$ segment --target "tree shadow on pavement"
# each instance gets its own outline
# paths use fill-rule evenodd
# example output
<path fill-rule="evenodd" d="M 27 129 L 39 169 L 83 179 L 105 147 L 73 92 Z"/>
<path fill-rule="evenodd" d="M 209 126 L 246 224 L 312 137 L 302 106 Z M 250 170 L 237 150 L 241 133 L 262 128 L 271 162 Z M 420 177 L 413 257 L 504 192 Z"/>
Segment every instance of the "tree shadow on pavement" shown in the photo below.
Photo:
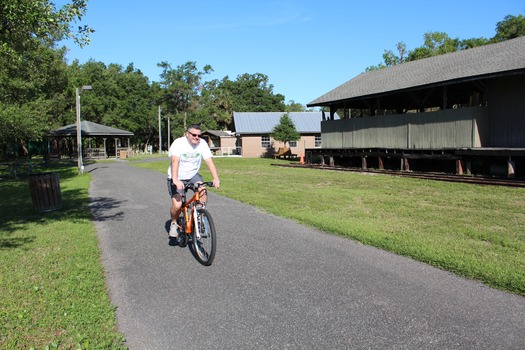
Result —
<path fill-rule="evenodd" d="M 122 221 L 124 216 L 124 211 L 113 212 L 115 208 L 119 208 L 123 202 L 110 197 L 95 197 L 90 199 L 89 207 L 93 216 L 93 221 L 100 221 L 98 222 L 113 220 L 118 221 Z"/>

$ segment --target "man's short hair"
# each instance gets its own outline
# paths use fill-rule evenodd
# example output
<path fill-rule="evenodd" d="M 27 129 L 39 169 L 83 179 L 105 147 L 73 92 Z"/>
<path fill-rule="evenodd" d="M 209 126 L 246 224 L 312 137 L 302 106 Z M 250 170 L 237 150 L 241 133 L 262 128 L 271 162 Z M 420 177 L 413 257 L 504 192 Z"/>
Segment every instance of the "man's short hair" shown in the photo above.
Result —
<path fill-rule="evenodd" d="M 198 124 L 192 124 L 188 126 L 187 131 L 190 131 L 188 130 L 193 129 L 201 131 L 200 125 Z"/>

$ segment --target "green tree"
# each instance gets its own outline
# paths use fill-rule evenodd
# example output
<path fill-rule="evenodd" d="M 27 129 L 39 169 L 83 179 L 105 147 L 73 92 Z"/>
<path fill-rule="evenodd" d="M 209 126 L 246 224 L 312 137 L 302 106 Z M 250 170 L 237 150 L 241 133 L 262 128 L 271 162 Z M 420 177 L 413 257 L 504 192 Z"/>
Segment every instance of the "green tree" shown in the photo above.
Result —
<path fill-rule="evenodd" d="M 375 66 L 367 67 L 365 71 L 372 71 L 396 65 L 404 62 L 411 61 L 476 47 L 488 44 L 525 36 L 525 17 L 522 15 L 515 16 L 507 15 L 504 20 L 497 23 L 496 28 L 496 35 L 490 40 L 483 37 L 466 39 L 450 38 L 445 32 L 428 32 L 424 34 L 424 44 L 407 53 L 406 46 L 402 41 L 397 44 L 398 56 L 392 50 L 385 50 L 383 56 L 383 61 Z"/>
<path fill-rule="evenodd" d="M 442 32 L 428 32 L 424 34 L 424 45 L 413 50 L 408 54 L 407 61 L 412 61 L 453 52 L 457 51 L 461 49 L 460 40 L 456 38 L 454 39 L 449 37 L 446 33 Z"/>
<path fill-rule="evenodd" d="M 383 53 L 383 58 L 385 66 L 389 67 L 392 66 L 402 63 L 405 61 L 405 56 L 407 52 L 406 45 L 404 42 L 398 42 L 396 46 L 397 47 L 398 55 L 394 54 L 391 50 L 385 50 L 384 55 Z"/>
<path fill-rule="evenodd" d="M 35 44 L 41 44 L 48 47 L 63 39 L 70 38 L 81 47 L 90 43 L 89 34 L 95 31 L 86 25 L 73 29 L 70 23 L 78 21 L 85 15 L 87 7 L 87 0 L 74 0 L 57 10 L 53 2 L 48 0 L 12 0 L 0 2 L 0 54 L 8 53 L 14 61 L 22 58 L 29 49 L 33 49 Z"/>
<path fill-rule="evenodd" d="M 273 130 L 271 135 L 275 140 L 283 142 L 285 146 L 290 141 L 296 141 L 300 139 L 301 135 L 297 131 L 293 122 L 286 112 L 280 119 L 279 124 L 275 126 Z"/>
<path fill-rule="evenodd" d="M 525 36 L 525 16 L 521 15 L 515 16 L 507 15 L 504 20 L 497 23 L 496 28 L 496 34 L 492 41 L 499 42 L 516 38 L 521 36 Z"/>
<path fill-rule="evenodd" d="M 398 52 L 398 56 L 391 50 L 385 50 L 383 54 L 383 61 L 376 66 L 371 66 L 366 68 L 366 71 L 371 71 L 380 69 L 393 66 L 402 63 L 406 61 L 406 57 L 407 51 L 405 42 L 398 42 L 396 46 Z"/>
<path fill-rule="evenodd" d="M 82 119 L 134 132 L 132 139 L 134 145 L 146 145 L 154 135 L 158 135 L 158 128 L 157 109 L 160 99 L 158 92 L 158 84 L 151 84 L 146 76 L 131 63 L 124 69 L 121 65 L 113 64 L 107 66 L 103 63 L 91 60 L 80 66 L 76 60 L 70 67 L 68 91 L 72 91 L 69 97 L 71 105 L 66 114 L 67 117 L 63 124 L 73 123 L 76 117 L 74 106 L 75 87 L 86 85 L 91 85 L 94 89 L 81 95 L 82 103 Z"/>
<path fill-rule="evenodd" d="M 285 110 L 284 97 L 282 94 L 273 94 L 273 85 L 269 83 L 268 76 L 260 73 L 252 74 L 246 74 L 239 75 L 235 81 L 231 81 L 228 76 L 224 77 L 219 86 L 222 89 L 226 90 L 232 99 L 233 111 L 240 112 L 275 112 Z"/>
<path fill-rule="evenodd" d="M 290 100 L 285 106 L 285 112 L 302 112 L 306 111 L 306 107 L 303 105 L 294 101 L 295 100 Z"/>
<path fill-rule="evenodd" d="M 0 69 L 0 144 L 16 143 L 22 145 L 24 140 L 40 140 L 49 129 L 54 126 L 54 120 L 56 116 L 62 113 L 66 105 L 66 101 L 63 95 L 64 88 L 67 84 L 67 67 L 63 62 L 63 51 L 57 51 L 41 46 L 36 46 L 34 51 L 26 53 L 26 60 L 15 64 L 7 64 Z"/>
<path fill-rule="evenodd" d="M 199 100 L 200 108 L 196 113 L 200 115 L 199 119 L 204 121 L 203 123 L 207 129 L 213 129 L 228 130 L 232 128 L 233 106 L 233 100 L 229 91 L 220 87 L 220 80 L 215 79 L 204 83 L 201 95 Z"/>
<path fill-rule="evenodd" d="M 0 152 L 9 144 L 23 145 L 29 140 L 40 140 L 53 125 L 67 105 L 63 90 L 67 85 L 67 66 L 64 58 L 65 48 L 56 49 L 54 44 L 63 39 L 70 38 L 81 46 L 89 43 L 89 34 L 94 31 L 86 26 L 80 27 L 75 31 L 70 27 L 70 23 L 81 19 L 85 13 L 87 2 L 83 0 L 75 0 L 57 10 L 52 2 L 47 0 L 13 0 L 0 2 L 0 63 L 0 124 Z"/>
<path fill-rule="evenodd" d="M 181 134 L 188 124 L 195 123 L 201 123 L 196 117 L 196 112 L 199 108 L 199 97 L 203 88 L 203 76 L 214 71 L 210 65 L 205 65 L 201 71 L 197 67 L 196 62 L 189 61 L 182 65 L 178 66 L 174 69 L 168 62 L 163 61 L 157 65 L 163 69 L 161 76 L 160 84 L 163 91 L 162 101 L 164 110 L 167 117 L 171 118 L 171 127 L 175 129 L 176 134 Z"/>
<path fill-rule="evenodd" d="M 460 41 L 460 48 L 461 50 L 468 49 L 480 46 L 486 45 L 490 43 L 490 40 L 486 38 L 482 37 L 478 38 L 476 38 L 464 39 Z"/>

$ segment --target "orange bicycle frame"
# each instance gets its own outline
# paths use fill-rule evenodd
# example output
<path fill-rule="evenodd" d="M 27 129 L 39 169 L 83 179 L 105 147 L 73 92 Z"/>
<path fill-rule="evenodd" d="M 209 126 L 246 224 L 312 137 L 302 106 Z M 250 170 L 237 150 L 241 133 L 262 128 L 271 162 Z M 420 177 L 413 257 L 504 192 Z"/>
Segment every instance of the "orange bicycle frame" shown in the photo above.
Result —
<path fill-rule="evenodd" d="M 192 229 L 194 224 L 193 220 L 189 220 L 193 218 L 193 210 L 195 210 L 195 205 L 202 204 L 200 201 L 201 195 L 201 191 L 200 186 L 205 185 L 200 183 L 199 187 L 195 188 L 194 194 L 190 199 L 186 201 L 182 208 L 184 214 L 185 222 L 185 233 L 189 235 L 192 233 Z M 191 211 L 191 213 L 188 212 Z"/>

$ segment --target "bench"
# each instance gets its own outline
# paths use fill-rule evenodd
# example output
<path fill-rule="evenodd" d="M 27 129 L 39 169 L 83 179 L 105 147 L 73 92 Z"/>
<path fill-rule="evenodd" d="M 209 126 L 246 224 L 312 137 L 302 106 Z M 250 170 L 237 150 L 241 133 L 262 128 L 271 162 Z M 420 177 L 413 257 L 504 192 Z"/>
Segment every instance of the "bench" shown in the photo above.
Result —
<path fill-rule="evenodd" d="M 4 162 L 0 163 L 0 177 L 5 178 L 19 178 L 20 176 L 24 177 L 31 174 L 33 166 L 31 160 L 27 161 L 12 161 Z"/>
<path fill-rule="evenodd" d="M 7 163 L 2 162 L 1 164 L 0 162 L 0 178 L 6 177 L 4 178 L 10 177 L 10 165 Z"/>
<path fill-rule="evenodd" d="M 289 148 L 280 147 L 276 153 L 274 155 L 274 159 L 281 158 L 296 158 L 297 156 L 296 154 L 292 154 L 291 149 Z"/>

